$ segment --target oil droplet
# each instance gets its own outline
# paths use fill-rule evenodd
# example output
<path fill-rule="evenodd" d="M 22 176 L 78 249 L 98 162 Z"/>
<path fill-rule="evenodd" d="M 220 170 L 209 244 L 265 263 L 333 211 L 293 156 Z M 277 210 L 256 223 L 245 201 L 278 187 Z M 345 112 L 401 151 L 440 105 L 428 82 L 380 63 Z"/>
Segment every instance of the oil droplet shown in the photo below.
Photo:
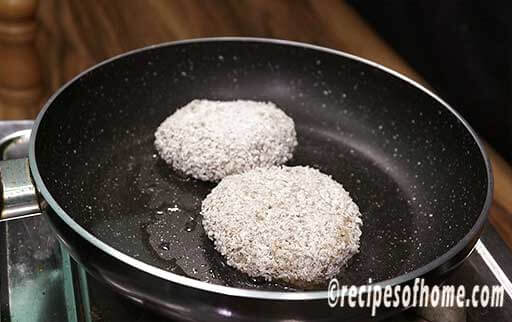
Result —
<path fill-rule="evenodd" d="M 161 249 L 166 250 L 166 251 L 170 249 L 170 243 L 168 242 L 163 242 L 159 245 Z"/>
<path fill-rule="evenodd" d="M 197 223 L 196 222 L 193 218 L 192 216 L 190 220 L 185 223 L 185 230 L 188 232 L 190 232 L 194 230 L 196 226 Z"/>
<path fill-rule="evenodd" d="M 168 213 L 176 212 L 180 210 L 178 206 L 177 208 L 176 204 L 174 207 L 168 207 L 167 210 Z"/>

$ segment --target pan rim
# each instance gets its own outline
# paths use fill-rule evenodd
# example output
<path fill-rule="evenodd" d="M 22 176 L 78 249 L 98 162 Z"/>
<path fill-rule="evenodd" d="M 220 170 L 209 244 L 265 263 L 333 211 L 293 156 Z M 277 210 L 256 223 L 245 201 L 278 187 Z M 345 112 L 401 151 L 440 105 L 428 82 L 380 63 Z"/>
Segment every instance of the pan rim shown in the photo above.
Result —
<path fill-rule="evenodd" d="M 425 265 L 405 274 L 373 284 L 382 286 L 387 285 L 393 286 L 409 282 L 441 266 L 459 253 L 474 239 L 478 236 L 486 221 L 488 212 L 492 201 L 493 187 L 493 175 L 490 161 L 482 143 L 473 129 L 461 115 L 433 92 L 411 79 L 393 70 L 373 61 L 341 51 L 311 44 L 287 40 L 269 38 L 247 37 L 211 37 L 207 38 L 196 38 L 162 43 L 132 50 L 105 60 L 91 67 L 80 73 L 65 84 L 50 97 L 39 113 L 33 125 L 29 146 L 29 163 L 32 175 L 37 188 L 48 204 L 60 218 L 73 230 L 83 238 L 109 255 L 132 267 L 151 275 L 171 282 L 205 291 L 231 296 L 267 300 L 326 300 L 329 295 L 327 290 L 290 292 L 245 289 L 214 284 L 197 280 L 170 272 L 143 262 L 118 250 L 99 239 L 86 230 L 70 217 L 60 206 L 47 189 L 38 169 L 35 149 L 39 125 L 55 99 L 73 83 L 91 71 L 115 60 L 137 53 L 157 48 L 194 43 L 211 42 L 247 42 L 276 44 L 311 49 L 345 57 L 381 70 L 399 79 L 408 83 L 427 94 L 454 115 L 461 122 L 472 137 L 479 148 L 486 167 L 487 177 L 487 191 L 483 207 L 475 223 L 468 233 L 445 253 Z"/>

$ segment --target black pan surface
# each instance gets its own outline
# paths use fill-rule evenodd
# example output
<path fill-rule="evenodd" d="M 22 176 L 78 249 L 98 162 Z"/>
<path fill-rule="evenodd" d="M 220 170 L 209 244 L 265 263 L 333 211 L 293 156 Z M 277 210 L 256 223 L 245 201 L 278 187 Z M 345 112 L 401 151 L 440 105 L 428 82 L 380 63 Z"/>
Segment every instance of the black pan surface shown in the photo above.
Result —
<path fill-rule="evenodd" d="M 422 267 L 445 253 L 470 231 L 481 214 L 488 191 L 488 174 L 482 152 L 472 135 L 458 118 L 435 99 L 408 83 L 380 69 L 346 57 L 306 47 L 267 42 L 233 40 L 226 41 L 187 43 L 144 50 L 112 61 L 85 74 L 57 96 L 42 118 L 36 136 L 35 153 L 39 172 L 49 192 L 74 220 L 95 236 L 116 249 L 147 263 L 192 278 L 235 287 L 280 290 L 288 286 L 252 279 L 227 266 L 205 235 L 199 214 L 201 202 L 214 185 L 183 177 L 171 170 L 157 155 L 153 145 L 155 128 L 170 114 L 193 99 L 201 98 L 225 100 L 248 99 L 274 102 L 295 120 L 299 145 L 289 165 L 311 165 L 332 176 L 346 188 L 360 207 L 364 222 L 360 253 L 354 257 L 339 278 L 341 282 L 361 284 L 389 279 Z"/>

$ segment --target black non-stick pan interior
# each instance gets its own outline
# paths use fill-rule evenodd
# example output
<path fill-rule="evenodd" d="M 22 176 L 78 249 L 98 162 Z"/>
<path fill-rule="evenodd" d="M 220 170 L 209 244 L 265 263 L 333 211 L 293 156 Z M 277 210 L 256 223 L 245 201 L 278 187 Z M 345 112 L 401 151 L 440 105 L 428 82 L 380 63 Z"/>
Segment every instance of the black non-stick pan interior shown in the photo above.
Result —
<path fill-rule="evenodd" d="M 155 128 L 170 114 L 193 99 L 202 98 L 223 100 L 248 99 L 274 102 L 295 120 L 299 144 L 290 165 L 311 165 L 330 175 L 345 186 L 360 207 L 364 222 L 360 253 L 354 257 L 339 277 L 342 282 L 358 284 L 392 278 L 423 266 L 446 252 L 470 231 L 481 211 L 487 192 L 487 172 L 480 149 L 462 122 L 432 97 L 408 83 L 377 68 L 346 57 L 305 47 L 281 44 L 243 41 L 217 41 L 179 44 L 144 50 L 104 64 L 79 78 L 56 98 L 42 119 L 36 141 L 36 160 L 42 177 L 49 191 L 65 211 L 78 223 L 104 242 L 129 255 L 155 266 L 197 279 L 238 287 L 272 289 L 281 289 L 287 286 L 252 279 L 227 266 L 203 232 L 199 213 L 202 200 L 214 185 L 183 177 L 171 170 L 157 155 L 153 145 Z"/>

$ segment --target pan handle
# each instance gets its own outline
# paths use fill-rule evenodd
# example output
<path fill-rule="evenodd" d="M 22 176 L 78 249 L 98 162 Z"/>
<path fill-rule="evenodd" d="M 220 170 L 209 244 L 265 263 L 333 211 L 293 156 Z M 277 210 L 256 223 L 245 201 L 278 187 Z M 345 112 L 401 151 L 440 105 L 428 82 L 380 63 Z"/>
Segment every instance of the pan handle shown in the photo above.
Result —
<path fill-rule="evenodd" d="M 1 205 L 0 222 L 8 220 L 41 214 L 41 211 L 35 186 L 33 183 L 27 158 L 16 159 L 0 161 L 0 168 L 1 190 L 2 194 Z"/>

